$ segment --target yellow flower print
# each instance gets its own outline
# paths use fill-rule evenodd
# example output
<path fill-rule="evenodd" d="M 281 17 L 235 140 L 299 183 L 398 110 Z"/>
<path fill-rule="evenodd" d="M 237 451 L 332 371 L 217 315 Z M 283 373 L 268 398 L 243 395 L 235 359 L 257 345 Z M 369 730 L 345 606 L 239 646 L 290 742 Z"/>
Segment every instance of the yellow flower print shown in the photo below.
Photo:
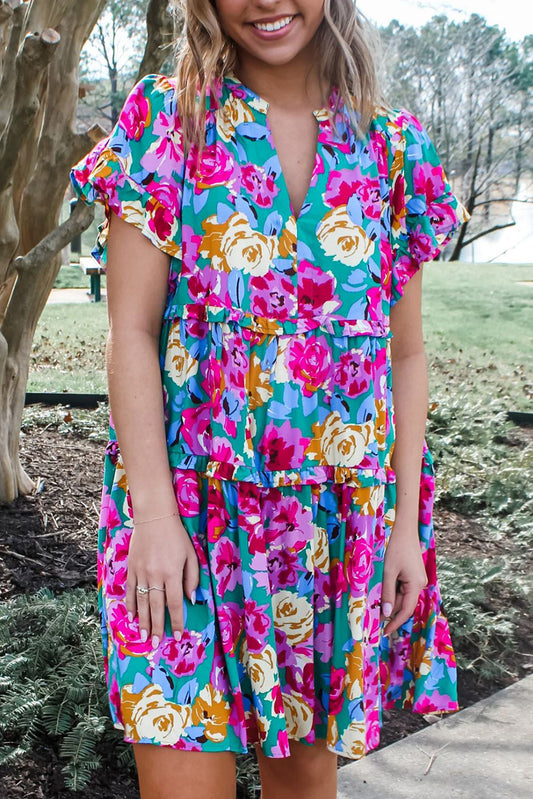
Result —
<path fill-rule="evenodd" d="M 179 386 L 183 386 L 187 381 L 197 373 L 198 369 L 198 361 L 193 358 L 181 341 L 180 326 L 180 320 L 177 320 L 172 326 L 168 340 L 168 347 L 165 359 L 164 369 L 169 373 L 174 383 Z"/>
<path fill-rule="evenodd" d="M 243 664 L 249 676 L 252 688 L 257 693 L 265 693 L 271 691 L 278 680 L 277 659 L 275 651 L 270 645 L 266 645 L 262 651 L 258 653 L 251 653 L 247 650 L 242 654 Z"/>
<path fill-rule="evenodd" d="M 314 525 L 313 559 L 314 567 L 323 573 L 329 572 L 330 564 L 329 545 L 329 541 L 326 529 L 317 525 Z"/>
<path fill-rule="evenodd" d="M 348 618 L 351 635 L 354 640 L 361 640 L 363 636 L 363 626 L 364 614 L 366 606 L 366 599 L 363 597 L 354 597 L 350 595 L 348 599 Z"/>
<path fill-rule="evenodd" d="M 288 642 L 292 645 L 304 642 L 311 636 L 313 628 L 313 609 L 309 601 L 304 597 L 300 597 L 295 594 L 288 591 L 280 591 L 273 596 L 274 620 L 275 627 L 285 632 Z"/>
<path fill-rule="evenodd" d="M 281 233 L 279 244 L 279 250 L 280 256 L 284 258 L 289 257 L 295 257 L 297 246 L 297 239 L 296 220 L 292 215 L 287 222 Z"/>
<path fill-rule="evenodd" d="M 211 684 L 207 684 L 202 690 L 194 701 L 192 708 L 192 723 L 195 725 L 202 725 L 204 729 L 204 733 L 207 738 L 214 742 L 219 742 L 223 741 L 227 734 L 227 727 L 229 723 L 230 708 L 228 703 L 224 700 L 222 692 L 214 689 Z"/>
<path fill-rule="evenodd" d="M 376 410 L 375 431 L 376 440 L 380 449 L 385 448 L 386 438 L 387 410 L 386 405 L 386 400 L 382 398 L 375 401 Z"/>
<path fill-rule="evenodd" d="M 364 456 L 367 447 L 374 437 L 373 425 L 370 421 L 360 425 L 344 423 L 338 410 L 328 414 L 322 423 L 314 423 L 313 428 L 314 436 L 307 448 L 305 453 L 308 457 L 316 459 L 320 463 L 344 467 L 355 467 L 360 463 Z"/>
<path fill-rule="evenodd" d="M 217 120 L 217 132 L 226 143 L 235 138 L 235 130 L 238 125 L 244 122 L 252 122 L 254 118 L 253 112 L 243 100 L 231 94 L 222 107 L 217 112 L 216 118 Z"/>
<path fill-rule="evenodd" d="M 349 266 L 356 266 L 370 258 L 375 251 L 375 242 L 367 236 L 364 230 L 352 222 L 348 214 L 346 205 L 341 205 L 328 212 L 323 218 L 317 230 L 317 236 L 324 251 L 327 255 Z"/>
<path fill-rule="evenodd" d="M 262 367 L 261 360 L 255 351 L 251 352 L 249 371 L 247 372 L 248 385 L 247 384 L 249 408 L 251 412 L 270 400 L 273 394 L 273 387 L 270 382 L 270 372 Z"/>
<path fill-rule="evenodd" d="M 264 276 L 272 266 L 273 258 L 277 256 L 277 236 L 267 236 L 251 228 L 248 218 L 241 212 L 232 214 L 226 222 L 222 224 L 218 223 L 216 215 L 206 219 L 203 226 L 205 232 L 199 251 L 201 256 L 210 260 L 213 267 L 222 271 L 241 270 L 246 273 L 256 276 Z"/>
<path fill-rule="evenodd" d="M 343 750 L 345 754 L 350 754 L 347 756 L 357 759 L 363 757 L 365 753 L 365 740 L 366 734 L 364 722 L 352 721 L 343 733 L 341 739 L 343 746 Z"/>
<path fill-rule="evenodd" d="M 186 727 L 191 725 L 191 707 L 184 705 L 179 705 L 169 701 L 165 698 L 161 687 L 155 683 L 147 686 L 139 693 L 133 693 L 131 684 L 123 687 L 121 693 L 121 703 L 126 735 L 136 740 L 147 738 L 153 740 L 158 744 L 173 745 L 181 738 Z"/>
<path fill-rule="evenodd" d="M 357 497 L 359 512 L 361 516 L 368 516 L 375 517 L 377 509 L 380 507 L 384 496 L 384 485 L 376 485 L 374 486 L 361 487 L 358 492 Z"/>
<path fill-rule="evenodd" d="M 313 712 L 310 706 L 304 701 L 302 697 L 283 692 L 283 701 L 288 734 L 289 738 L 305 738 L 311 731 L 313 723 Z"/>
<path fill-rule="evenodd" d="M 347 695 L 350 701 L 356 700 L 363 697 L 363 646 L 360 641 L 354 643 L 350 651 L 346 653 L 345 659 L 346 677 L 345 686 Z"/>

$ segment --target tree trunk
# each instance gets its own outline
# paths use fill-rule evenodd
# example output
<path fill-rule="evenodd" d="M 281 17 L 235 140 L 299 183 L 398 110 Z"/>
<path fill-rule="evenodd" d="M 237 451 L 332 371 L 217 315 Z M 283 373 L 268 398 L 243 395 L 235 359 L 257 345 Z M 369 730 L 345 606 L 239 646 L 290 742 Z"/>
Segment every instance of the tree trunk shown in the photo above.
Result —
<path fill-rule="evenodd" d="M 4 41 L 0 89 L 7 86 L 8 91 L 0 91 L 0 493 L 0 502 L 11 502 L 17 495 L 29 493 L 34 486 L 19 462 L 19 439 L 33 337 L 36 326 L 60 267 L 60 251 L 70 240 L 68 236 L 82 231 L 90 222 L 93 213 L 79 214 L 56 230 L 68 178 L 69 167 L 94 145 L 91 133 L 77 134 L 73 133 L 78 99 L 78 70 L 80 51 L 107 0 L 35 0 L 18 4 L 10 0 L 13 14 L 6 16 L 6 2 L 0 3 L 0 27 L 3 13 L 6 18 L 3 36 Z M 29 262 L 16 256 L 23 253 L 33 254 Z"/>

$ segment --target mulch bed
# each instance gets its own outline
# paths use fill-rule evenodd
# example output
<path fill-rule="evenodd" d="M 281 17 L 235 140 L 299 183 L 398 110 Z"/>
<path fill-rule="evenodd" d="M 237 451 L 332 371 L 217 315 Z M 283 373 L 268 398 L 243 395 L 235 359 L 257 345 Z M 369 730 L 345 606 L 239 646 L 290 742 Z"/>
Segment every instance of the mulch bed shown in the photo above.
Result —
<path fill-rule="evenodd" d="M 44 586 L 58 592 L 75 587 L 96 587 L 96 539 L 103 467 L 103 445 L 71 434 L 61 434 L 54 430 L 33 428 L 22 437 L 21 462 L 37 485 L 37 493 L 0 507 L 0 601 L 24 593 L 32 593 Z M 139 795 L 135 780 L 122 773 L 99 770 L 87 788 L 74 794 L 65 788 L 61 773 L 61 764 L 53 750 L 44 745 L 15 765 L 0 767 L 0 795 L 14 799 L 68 799 L 75 795 L 79 799 L 138 799 Z M 452 557 L 464 556 L 497 557 L 506 549 L 504 544 L 487 538 L 481 525 L 455 513 L 441 510 L 436 517 L 437 554 Z M 386 720 L 382 734 L 382 747 L 426 726 L 428 722 L 424 717 L 404 711 L 394 711 Z M 473 674 L 459 673 L 459 693 L 462 706 L 467 706 L 501 688 L 503 684 L 477 682 Z M 525 618 L 522 633 L 525 640 L 532 624 Z"/>

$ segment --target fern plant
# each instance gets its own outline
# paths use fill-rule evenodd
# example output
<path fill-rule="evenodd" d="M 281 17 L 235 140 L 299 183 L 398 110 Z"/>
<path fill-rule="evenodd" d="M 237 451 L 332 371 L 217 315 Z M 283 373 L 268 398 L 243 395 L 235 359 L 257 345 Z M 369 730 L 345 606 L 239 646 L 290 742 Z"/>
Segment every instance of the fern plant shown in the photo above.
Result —
<path fill-rule="evenodd" d="M 56 596 L 45 587 L 32 596 L 20 596 L 4 603 L 0 616 L 0 764 L 17 761 L 19 757 L 47 738 L 55 745 L 64 764 L 62 769 L 66 785 L 73 790 L 80 790 L 89 782 L 91 774 L 108 760 L 116 762 L 118 757 L 125 768 L 133 768 L 134 762 L 131 747 L 126 747 L 117 735 L 109 717 L 95 595 L 93 590 L 75 589 Z"/>

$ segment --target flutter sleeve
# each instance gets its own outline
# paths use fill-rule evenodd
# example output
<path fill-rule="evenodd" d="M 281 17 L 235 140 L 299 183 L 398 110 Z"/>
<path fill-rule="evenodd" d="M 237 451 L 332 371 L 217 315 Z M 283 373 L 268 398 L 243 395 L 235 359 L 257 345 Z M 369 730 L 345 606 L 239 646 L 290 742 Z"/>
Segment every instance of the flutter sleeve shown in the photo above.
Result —
<path fill-rule="evenodd" d="M 180 224 L 184 163 L 181 129 L 176 111 L 176 89 L 172 80 L 162 75 L 150 74 L 139 80 L 128 95 L 113 130 L 70 170 L 70 180 L 77 195 L 87 203 L 99 202 L 104 206 L 106 218 L 99 228 L 95 246 L 91 253 L 106 272 L 107 266 L 107 241 L 111 211 L 140 230 L 155 246 L 170 256 L 181 257 L 181 228 Z"/>
<path fill-rule="evenodd" d="M 406 112 L 401 112 L 395 119 L 396 126 L 401 132 L 396 138 L 390 176 L 391 186 L 391 230 L 393 259 L 391 281 L 391 306 L 403 295 L 405 285 L 424 263 L 434 260 L 449 242 L 460 225 L 470 219 L 470 215 L 453 193 L 435 148 L 426 131 L 417 118 Z"/>

